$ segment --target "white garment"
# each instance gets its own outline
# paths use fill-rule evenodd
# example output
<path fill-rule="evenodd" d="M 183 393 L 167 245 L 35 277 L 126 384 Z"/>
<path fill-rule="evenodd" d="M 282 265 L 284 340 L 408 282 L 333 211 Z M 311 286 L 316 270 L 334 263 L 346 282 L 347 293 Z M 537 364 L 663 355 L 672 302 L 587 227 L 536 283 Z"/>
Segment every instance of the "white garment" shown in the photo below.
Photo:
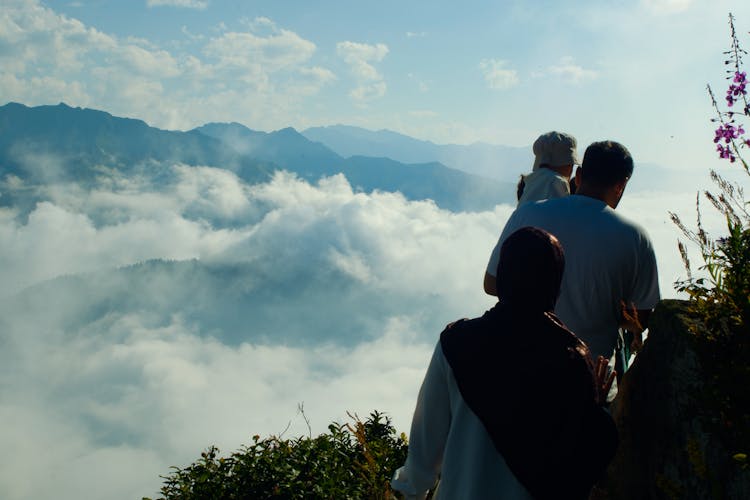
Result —
<path fill-rule="evenodd" d="M 523 192 L 518 202 L 519 207 L 522 203 L 562 197 L 570 194 L 570 188 L 567 179 L 556 172 L 548 168 L 540 168 L 528 175 L 524 176 L 524 187 Z"/>
<path fill-rule="evenodd" d="M 532 500 L 531 496 L 511 471 L 495 447 L 483 424 L 464 401 L 456 383 L 451 367 L 444 356 L 439 340 L 420 390 L 410 432 L 408 456 L 405 465 L 396 471 L 391 482 L 393 489 L 402 492 L 407 499 L 423 499 L 440 477 L 440 484 L 433 499 L 471 499 L 500 498 L 510 500 Z"/>
<path fill-rule="evenodd" d="M 639 309 L 652 309 L 660 299 L 656 260 L 651 241 L 643 228 L 619 215 L 603 201 L 580 195 L 571 196 L 519 206 L 508 220 L 488 263 L 487 273 L 494 276 L 498 265 L 500 248 L 505 239 L 516 230 L 526 226 L 534 226 L 548 231 L 559 239 L 565 254 L 565 267 L 560 295 L 555 312 L 565 325 L 588 345 L 595 360 L 598 354 L 610 358 L 616 343 L 622 301 Z"/>

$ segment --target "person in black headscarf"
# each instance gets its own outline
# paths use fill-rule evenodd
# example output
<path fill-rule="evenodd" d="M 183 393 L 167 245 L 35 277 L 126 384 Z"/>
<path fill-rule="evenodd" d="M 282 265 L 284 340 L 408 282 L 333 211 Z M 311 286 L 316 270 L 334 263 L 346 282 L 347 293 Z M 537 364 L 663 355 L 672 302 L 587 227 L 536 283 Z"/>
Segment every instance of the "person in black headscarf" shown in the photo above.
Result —
<path fill-rule="evenodd" d="M 606 375 L 606 361 L 602 358 L 594 365 L 587 347 L 557 319 L 553 312 L 559 291 L 564 267 L 563 249 L 555 237 L 538 228 L 526 227 L 515 232 L 503 243 L 497 277 L 498 303 L 481 317 L 452 323 L 442 332 L 420 391 L 412 423 L 407 461 L 394 475 L 391 486 L 408 498 L 424 498 L 440 479 L 434 498 L 585 499 L 613 456 L 617 445 L 617 431 L 611 418 L 602 406 L 613 375 Z"/>

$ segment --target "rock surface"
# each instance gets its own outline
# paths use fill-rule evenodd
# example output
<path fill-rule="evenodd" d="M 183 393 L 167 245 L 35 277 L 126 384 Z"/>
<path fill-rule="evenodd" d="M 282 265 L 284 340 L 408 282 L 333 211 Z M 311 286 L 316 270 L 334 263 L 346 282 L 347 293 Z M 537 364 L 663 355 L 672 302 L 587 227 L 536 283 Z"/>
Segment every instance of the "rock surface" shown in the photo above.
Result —
<path fill-rule="evenodd" d="M 690 320 L 687 314 L 686 302 L 666 299 L 658 305 L 651 318 L 648 338 L 633 364 L 623 378 L 618 396 L 612 409 L 620 434 L 621 442 L 617 454 L 610 467 L 605 481 L 607 497 L 611 499 L 750 499 L 750 468 L 743 469 L 732 460 L 731 453 L 717 438 L 706 430 L 706 413 L 700 402 L 700 395 L 705 385 L 705 375 L 692 345 L 694 340 L 688 328 Z"/>

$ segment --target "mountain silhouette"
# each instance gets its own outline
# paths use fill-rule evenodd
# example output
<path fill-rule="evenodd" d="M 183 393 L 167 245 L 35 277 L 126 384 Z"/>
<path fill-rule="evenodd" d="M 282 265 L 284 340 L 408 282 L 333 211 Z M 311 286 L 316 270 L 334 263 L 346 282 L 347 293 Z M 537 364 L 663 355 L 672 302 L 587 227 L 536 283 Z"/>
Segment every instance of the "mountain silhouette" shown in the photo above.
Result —
<path fill-rule="evenodd" d="M 62 103 L 56 106 L 27 107 L 21 104 L 10 103 L 0 108 L 0 163 L 7 171 L 24 179 L 37 180 L 50 180 L 32 164 L 38 157 L 51 157 L 59 167 L 55 180 L 86 182 L 98 174 L 97 167 L 104 165 L 126 172 L 145 161 L 176 162 L 192 165 L 220 165 L 238 172 L 247 182 L 258 182 L 269 179 L 275 167 L 263 164 L 250 158 L 228 153 L 220 141 L 197 132 L 166 131 L 149 126 L 141 120 L 116 117 L 102 111 L 70 107 Z"/>
<path fill-rule="evenodd" d="M 514 147 L 488 144 L 479 142 L 468 145 L 447 144 L 443 145 L 414 138 L 388 130 L 371 131 L 363 128 L 343 125 L 307 128 L 301 133 L 308 139 L 322 143 L 344 157 L 357 156 L 385 156 L 397 161 L 408 163 L 420 163 L 437 162 L 468 173 L 502 181 L 515 182 L 519 175 L 530 170 L 533 160 L 533 154 L 530 146 L 522 147 Z"/>
<path fill-rule="evenodd" d="M 343 164 L 343 158 L 322 144 L 310 141 L 291 127 L 268 133 L 252 130 L 238 123 L 209 123 L 193 130 L 219 140 L 224 144 L 240 154 L 250 156 L 259 160 L 275 163 L 307 180 L 316 180 L 325 175 L 331 175 L 342 172 Z"/>
<path fill-rule="evenodd" d="M 238 123 L 210 123 L 189 131 L 167 131 L 150 126 L 141 120 L 117 117 L 103 111 L 71 107 L 64 104 L 29 107 L 15 102 L 0 106 L 0 166 L 3 174 L 0 181 L 10 174 L 20 179 L 27 185 L 42 185 L 60 182 L 73 182 L 93 187 L 107 170 L 126 175 L 135 173 L 151 175 L 153 179 L 166 174 L 163 166 L 178 163 L 191 166 L 209 166 L 231 170 L 248 183 L 265 182 L 277 170 L 287 170 L 310 182 L 339 173 L 344 174 L 355 189 L 369 193 L 375 190 L 401 193 L 409 200 L 432 199 L 439 207 L 455 211 L 492 209 L 498 203 L 513 203 L 514 183 L 484 178 L 451 168 L 433 160 L 410 164 L 388 158 L 381 154 L 345 158 L 323 144 L 309 139 L 292 128 L 286 128 L 269 133 L 254 131 Z M 0 199 L 0 204 L 32 204 L 19 193 L 7 191 Z"/>
<path fill-rule="evenodd" d="M 493 208 L 498 203 L 514 203 L 515 184 L 508 182 L 502 182 L 469 174 L 434 161 L 408 164 L 382 156 L 364 156 L 360 155 L 344 158 L 319 142 L 312 141 L 292 128 L 287 128 L 271 133 L 256 132 L 238 123 L 211 123 L 195 130 L 219 139 L 227 146 L 242 154 L 247 154 L 261 160 L 275 163 L 307 180 L 316 180 L 322 176 L 343 173 L 355 189 L 367 192 L 376 190 L 401 193 L 408 199 L 416 200 L 431 199 L 440 207 L 452 210 L 484 210 Z"/>

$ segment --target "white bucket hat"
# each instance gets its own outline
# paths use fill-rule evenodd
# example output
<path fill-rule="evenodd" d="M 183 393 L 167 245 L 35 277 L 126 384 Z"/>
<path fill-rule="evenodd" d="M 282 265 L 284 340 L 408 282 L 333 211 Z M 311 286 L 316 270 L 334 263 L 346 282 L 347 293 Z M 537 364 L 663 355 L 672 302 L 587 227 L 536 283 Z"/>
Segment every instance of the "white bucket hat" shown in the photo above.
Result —
<path fill-rule="evenodd" d="M 580 164 L 577 155 L 577 141 L 573 136 L 565 133 L 552 131 L 539 136 L 533 145 L 533 150 L 535 158 L 532 171 L 536 171 L 540 166 L 545 164 L 554 167 Z"/>

